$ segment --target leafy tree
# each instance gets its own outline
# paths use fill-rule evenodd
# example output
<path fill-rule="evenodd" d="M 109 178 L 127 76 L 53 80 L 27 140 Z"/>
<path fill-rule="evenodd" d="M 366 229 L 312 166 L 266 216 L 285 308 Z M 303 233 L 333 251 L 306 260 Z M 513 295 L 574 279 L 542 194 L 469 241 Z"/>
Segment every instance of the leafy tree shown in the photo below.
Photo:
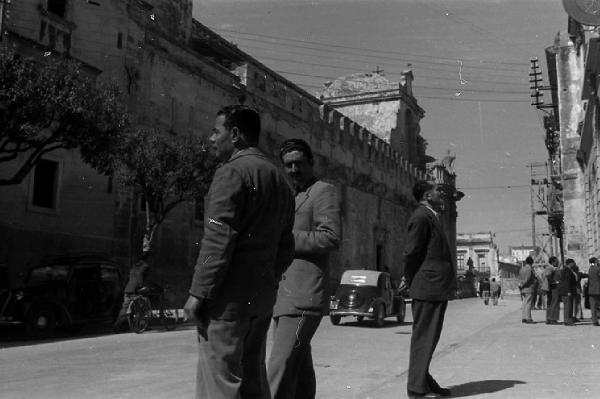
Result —
<path fill-rule="evenodd" d="M 106 169 L 108 160 L 126 125 L 126 111 L 120 99 L 120 92 L 116 84 L 95 85 L 94 81 L 84 73 L 82 66 L 74 60 L 62 57 L 45 57 L 41 62 L 22 58 L 10 52 L 0 52 L 0 164 L 14 161 L 17 165 L 8 176 L 0 176 L 0 185 L 20 184 L 43 155 L 59 149 L 79 148 L 83 160 L 97 169 Z"/>
<path fill-rule="evenodd" d="M 202 139 L 196 136 L 180 136 L 149 129 L 138 128 L 125 135 L 116 154 L 114 154 L 112 164 L 116 179 L 123 184 L 135 187 L 145 203 L 146 221 L 143 243 L 143 251 L 149 251 L 158 228 L 168 214 L 180 203 L 199 199 L 205 195 L 213 175 L 216 164 L 215 158 L 206 150 Z"/>

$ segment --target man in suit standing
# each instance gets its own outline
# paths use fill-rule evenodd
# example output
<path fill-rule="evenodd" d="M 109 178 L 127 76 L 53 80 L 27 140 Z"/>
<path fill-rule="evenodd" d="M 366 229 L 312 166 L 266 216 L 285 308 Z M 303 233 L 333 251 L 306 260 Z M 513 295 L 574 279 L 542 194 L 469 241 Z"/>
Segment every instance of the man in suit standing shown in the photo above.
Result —
<path fill-rule="evenodd" d="M 558 283 L 560 279 L 558 269 L 558 258 L 552 255 L 549 259 L 549 264 L 544 270 L 543 278 L 547 281 L 547 297 L 546 320 L 546 324 L 558 324 L 560 309 L 560 296 L 558 292 Z"/>
<path fill-rule="evenodd" d="M 404 278 L 410 289 L 413 319 L 407 389 L 409 398 L 446 396 L 450 396 L 450 390 L 441 387 L 429 373 L 430 363 L 441 333 L 448 300 L 453 299 L 456 288 L 456 272 L 448 241 L 439 218 L 439 212 L 443 205 L 443 193 L 437 184 L 425 181 L 418 181 L 413 188 L 413 196 L 420 203 L 409 218 L 407 240 L 404 255 Z"/>
<path fill-rule="evenodd" d="M 563 321 L 565 326 L 574 326 L 573 303 L 573 299 L 576 293 L 576 276 L 572 269 L 576 262 L 572 259 L 566 259 L 566 265 L 559 269 L 560 275 L 560 280 L 558 286 L 558 291 L 563 303 Z"/>
<path fill-rule="evenodd" d="M 598 264 L 597 258 L 593 257 L 589 259 L 590 266 L 588 272 L 588 289 L 589 301 L 591 313 L 592 325 L 596 326 L 600 326 L 598 319 L 598 316 L 600 312 L 600 267 Z"/>
<path fill-rule="evenodd" d="M 187 316 L 196 320 L 199 346 L 196 399 L 265 398 L 269 396 L 266 376 L 265 357 L 266 339 L 280 275 L 292 261 L 294 252 L 292 229 L 294 221 L 293 196 L 284 174 L 257 147 L 260 129 L 260 119 L 257 112 L 245 106 L 226 106 L 218 112 L 210 141 L 217 155 L 224 163 L 217 169 L 206 199 L 204 233 L 185 310 Z"/>
<path fill-rule="evenodd" d="M 329 267 L 328 262 L 329 254 L 338 247 L 340 236 L 340 211 L 337 189 L 332 185 L 317 179 L 313 173 L 313 154 L 308 144 L 300 139 L 289 139 L 281 145 L 280 155 L 285 171 L 291 179 L 296 194 L 295 219 L 293 231 L 295 242 L 295 258 L 282 276 L 273 313 L 274 322 L 272 351 L 267 369 L 272 399 L 314 399 L 316 392 L 316 380 L 313 366 L 310 342 L 323 316 L 328 311 L 329 299 Z"/>
<path fill-rule="evenodd" d="M 537 281 L 532 266 L 534 261 L 532 257 L 528 256 L 525 260 L 525 264 L 521 268 L 519 272 L 519 289 L 521 293 L 522 305 L 522 323 L 534 323 L 531 314 L 531 310 L 533 305 L 534 295 L 537 289 Z"/>

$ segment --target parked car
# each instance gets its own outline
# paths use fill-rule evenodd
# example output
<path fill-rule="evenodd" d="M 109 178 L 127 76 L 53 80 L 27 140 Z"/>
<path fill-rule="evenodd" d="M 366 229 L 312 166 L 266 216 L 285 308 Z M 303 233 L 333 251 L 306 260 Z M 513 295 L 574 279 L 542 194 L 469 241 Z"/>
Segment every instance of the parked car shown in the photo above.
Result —
<path fill-rule="evenodd" d="M 52 335 L 58 327 L 98 323 L 113 322 L 121 306 L 123 295 L 123 284 L 119 265 L 107 259 L 96 256 L 55 258 L 32 268 L 28 271 L 23 285 L 15 289 L 5 290 L 0 297 L 0 325 L 24 325 L 29 336 L 44 337 Z"/>
<path fill-rule="evenodd" d="M 384 326 L 384 318 L 395 316 L 400 323 L 404 321 L 406 310 L 406 304 L 405 300 L 392 283 L 389 273 L 371 270 L 348 270 L 343 273 L 339 287 L 330 302 L 330 319 L 333 325 L 339 325 L 342 317 L 353 316 L 360 322 L 366 317 L 374 319 L 378 327 Z"/>

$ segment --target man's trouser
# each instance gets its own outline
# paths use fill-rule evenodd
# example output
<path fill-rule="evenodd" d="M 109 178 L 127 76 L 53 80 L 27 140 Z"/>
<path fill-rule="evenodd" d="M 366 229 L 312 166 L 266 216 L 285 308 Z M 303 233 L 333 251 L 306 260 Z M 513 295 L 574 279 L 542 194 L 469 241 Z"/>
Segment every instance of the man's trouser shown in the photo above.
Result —
<path fill-rule="evenodd" d="M 590 306 L 592 323 L 597 325 L 598 321 L 598 316 L 600 312 L 600 295 L 589 295 L 589 302 Z"/>
<path fill-rule="evenodd" d="M 552 288 L 548 292 L 548 304 L 546 312 L 546 321 L 554 321 L 558 322 L 560 315 L 560 296 L 556 287 Z"/>
<path fill-rule="evenodd" d="M 490 294 L 490 292 L 488 291 L 482 291 L 482 296 L 484 304 L 487 305 L 489 304 Z"/>
<path fill-rule="evenodd" d="M 273 344 L 267 369 L 268 378 L 272 399 L 314 399 L 316 394 L 316 378 L 312 358 L 310 342 L 319 325 L 322 318 L 321 316 L 307 316 L 281 316 L 274 319 Z"/>
<path fill-rule="evenodd" d="M 532 320 L 531 311 L 533 303 L 533 295 L 530 291 L 529 293 L 522 293 L 522 320 Z"/>
<path fill-rule="evenodd" d="M 563 308 L 563 322 L 566 323 L 573 323 L 573 304 L 572 295 L 567 295 L 569 296 L 562 296 Z"/>
<path fill-rule="evenodd" d="M 197 374 L 196 399 L 264 399 L 269 398 L 265 362 L 266 337 L 270 322 L 270 315 L 258 317 L 249 317 L 236 320 L 226 320 L 210 319 L 206 332 L 207 340 L 198 333 L 199 351 Z"/>
<path fill-rule="evenodd" d="M 426 301 L 413 299 L 411 304 L 413 318 L 407 388 L 408 390 L 416 393 L 428 393 L 438 385 L 428 372 L 432 357 L 440 337 L 443 325 L 446 310 L 448 301 Z"/>

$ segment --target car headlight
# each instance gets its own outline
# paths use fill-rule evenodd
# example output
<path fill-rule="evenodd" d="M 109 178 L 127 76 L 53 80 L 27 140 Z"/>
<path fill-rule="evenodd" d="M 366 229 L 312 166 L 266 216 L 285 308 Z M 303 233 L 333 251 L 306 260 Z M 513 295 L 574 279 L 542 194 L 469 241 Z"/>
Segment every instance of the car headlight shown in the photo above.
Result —
<path fill-rule="evenodd" d="M 368 312 L 373 312 L 373 310 L 374 310 L 372 306 L 370 308 L 369 306 Z"/>

